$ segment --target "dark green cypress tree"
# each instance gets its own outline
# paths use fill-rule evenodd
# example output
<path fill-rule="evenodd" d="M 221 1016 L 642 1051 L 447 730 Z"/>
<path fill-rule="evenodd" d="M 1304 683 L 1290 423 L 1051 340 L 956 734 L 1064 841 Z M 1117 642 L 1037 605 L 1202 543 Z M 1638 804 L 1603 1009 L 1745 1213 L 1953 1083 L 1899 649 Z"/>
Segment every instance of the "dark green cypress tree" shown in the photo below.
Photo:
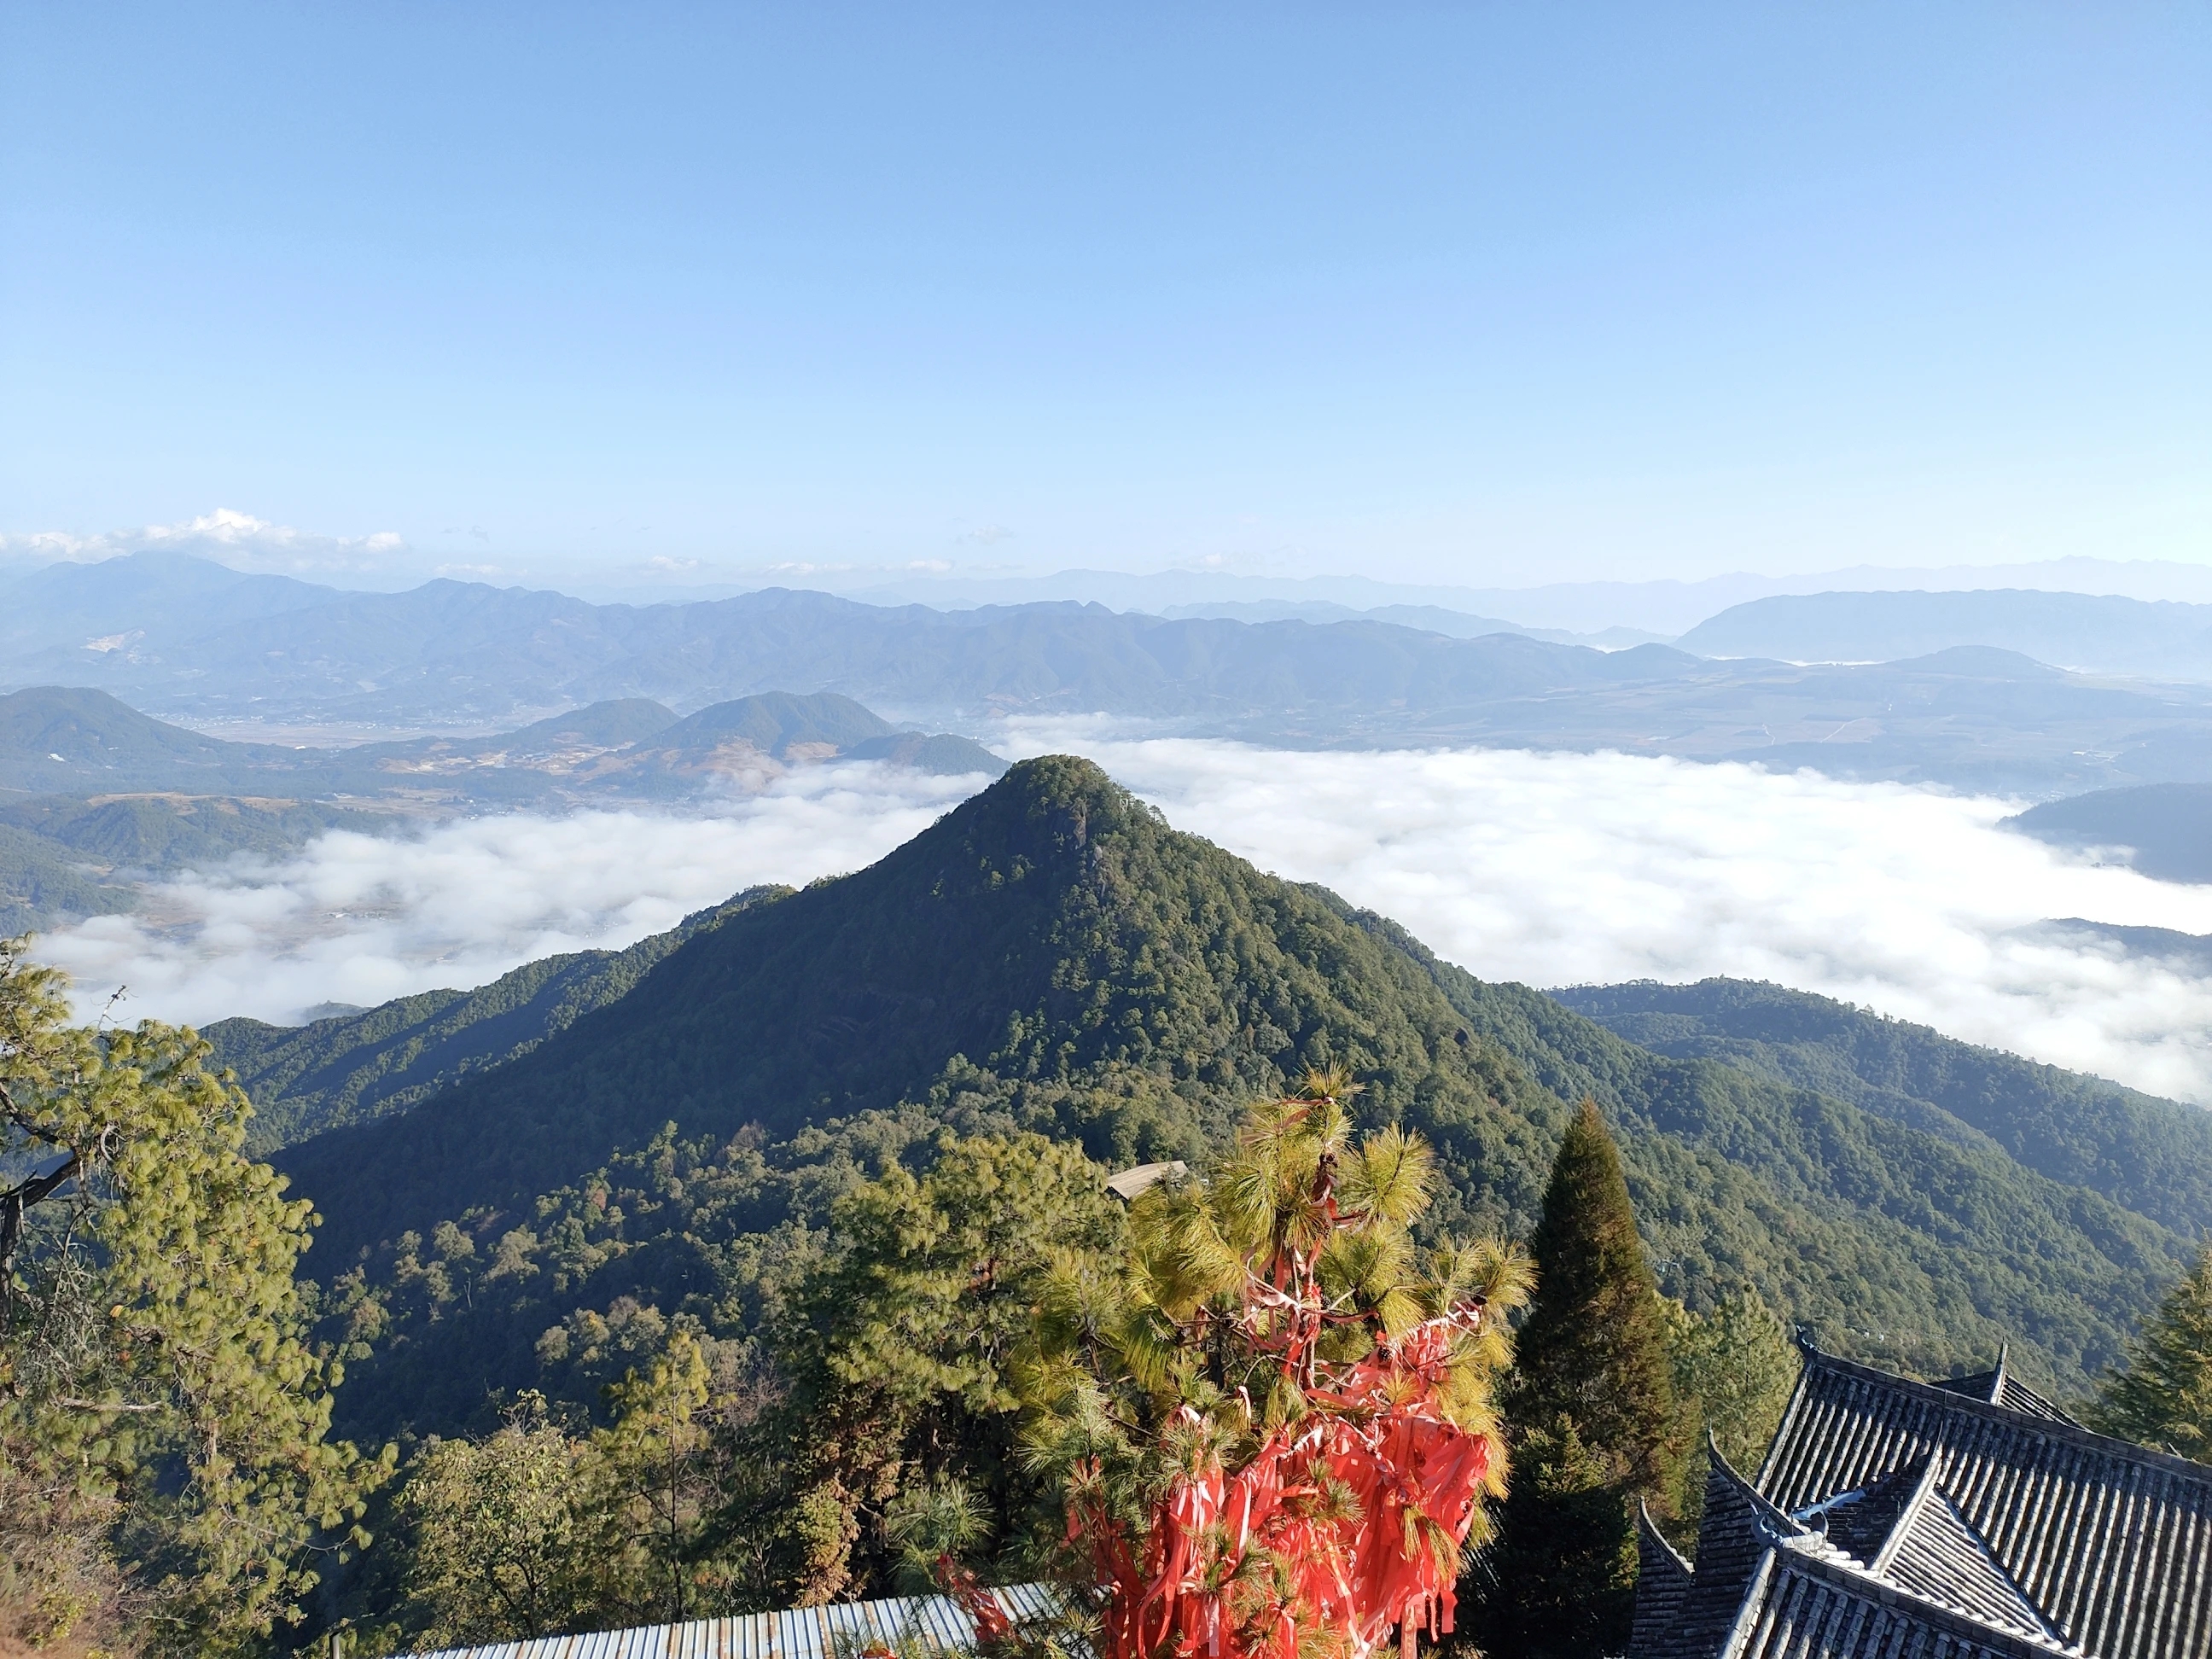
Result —
<path fill-rule="evenodd" d="M 2212 1455 L 2212 1244 L 2202 1249 L 2193 1267 L 2170 1291 L 2128 1346 L 2124 1368 L 2106 1375 L 2084 1420 L 2101 1432 L 2171 1450 L 2201 1462 Z"/>
<path fill-rule="evenodd" d="M 1484 1628 L 1492 1650 L 1531 1659 L 1589 1659 L 1624 1650 L 1632 1616 L 1637 1562 L 1633 1507 L 1640 1496 L 1661 1513 L 1671 1509 L 1686 1449 L 1656 1285 L 1639 1242 L 1619 1154 L 1594 1103 L 1585 1100 L 1569 1126 L 1553 1170 L 1532 1247 L 1540 1275 L 1529 1316 L 1518 1337 L 1516 1375 L 1506 1400 L 1514 1461 L 1499 1540 L 1486 1561 Z"/>

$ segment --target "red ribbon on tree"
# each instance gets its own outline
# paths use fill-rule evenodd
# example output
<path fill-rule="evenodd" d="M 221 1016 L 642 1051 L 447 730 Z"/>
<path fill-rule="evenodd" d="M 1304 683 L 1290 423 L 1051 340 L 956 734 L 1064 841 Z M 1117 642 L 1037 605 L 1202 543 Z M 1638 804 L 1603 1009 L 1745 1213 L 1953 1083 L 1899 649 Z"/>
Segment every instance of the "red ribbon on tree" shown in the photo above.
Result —
<path fill-rule="evenodd" d="M 1316 1412 L 1266 1437 L 1255 1456 L 1231 1474 L 1216 1462 L 1177 1480 L 1157 1507 L 1139 1563 L 1125 1529 L 1082 1499 L 1071 1506 L 1071 1536 L 1090 1547 L 1108 1594 L 1103 1659 L 1154 1659 L 1164 1652 L 1202 1659 L 1297 1659 L 1300 1628 L 1341 1631 L 1355 1659 L 1373 1652 L 1395 1627 L 1409 1654 L 1418 1632 L 1437 1636 L 1452 1631 L 1458 1548 L 1470 1531 L 1491 1460 L 1488 1441 L 1456 1426 L 1434 1408 L 1454 1331 L 1468 1316 L 1458 1314 L 1414 1327 L 1394 1347 L 1359 1360 L 1335 1388 L 1308 1390 Z"/>

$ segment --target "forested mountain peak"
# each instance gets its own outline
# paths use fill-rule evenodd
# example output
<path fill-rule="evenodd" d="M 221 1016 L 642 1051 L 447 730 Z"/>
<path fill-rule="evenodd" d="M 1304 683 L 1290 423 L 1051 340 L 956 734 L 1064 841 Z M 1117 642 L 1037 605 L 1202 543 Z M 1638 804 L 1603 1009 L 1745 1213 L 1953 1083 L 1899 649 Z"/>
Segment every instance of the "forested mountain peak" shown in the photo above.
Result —
<path fill-rule="evenodd" d="M 1102 1158 L 1194 1155 L 1246 1100 L 1279 1090 L 1309 1062 L 1345 1059 L 1368 1078 L 1372 1110 L 1395 1115 L 1419 1098 L 1470 1122 L 1498 1109 L 1492 1097 L 1522 1088 L 1460 1039 L 1462 1022 L 1413 963 L 1349 923 L 1322 897 L 1271 878 L 1206 842 L 1176 832 L 1088 761 L 1050 756 L 1025 763 L 872 867 L 710 925 L 657 965 L 627 998 L 584 1018 L 526 1058 L 455 1088 L 403 1118 L 309 1142 L 285 1155 L 343 1248 L 474 1205 L 517 1207 L 674 1121 L 685 1133 L 732 1134 L 751 1123 L 778 1139 L 819 1121 L 915 1103 L 1079 1137 Z M 1544 1148 L 1538 1134 L 1469 1190 L 1471 1200 L 1517 1219 L 1532 1201 Z M 1515 1119 L 1542 1115 L 1534 1096 Z"/>
<path fill-rule="evenodd" d="M 1726 1054 L 1656 1054 L 1527 987 L 1486 983 L 1437 958 L 1393 922 L 1270 875 L 1166 822 L 1085 760 L 1050 756 L 1024 763 L 868 869 L 712 916 L 617 996 L 507 1061 L 459 1078 L 401 1115 L 317 1135 L 276 1158 L 326 1218 L 311 1272 L 416 1285 L 423 1238 L 445 1238 L 453 1285 L 476 1272 L 475 1309 L 429 1310 L 389 1360 L 364 1354 L 348 1417 L 431 1427 L 477 1407 L 490 1388 L 565 1388 L 562 1343 L 532 1346 L 562 1320 L 693 1316 L 710 1333 L 743 1334 L 759 1276 L 820 1225 L 829 1196 L 871 1168 L 928 1161 L 936 1134 L 1041 1131 L 1108 1163 L 1208 1156 L 1246 1103 L 1277 1093 L 1310 1065 L 1342 1064 L 1358 1079 L 1362 1122 L 1416 1128 L 1437 1148 L 1443 1189 L 1425 1224 L 1440 1235 L 1527 1231 L 1571 1101 L 1593 1095 L 1613 1126 L 1662 1285 L 1703 1308 L 1750 1285 L 1838 1351 L 1930 1374 L 1984 1364 L 2003 1340 L 2039 1384 L 2067 1395 L 2107 1359 L 2187 1249 L 2182 1237 L 2091 1179 L 2053 1180 L 2007 1152 L 1996 1134 L 1947 1134 Z"/>

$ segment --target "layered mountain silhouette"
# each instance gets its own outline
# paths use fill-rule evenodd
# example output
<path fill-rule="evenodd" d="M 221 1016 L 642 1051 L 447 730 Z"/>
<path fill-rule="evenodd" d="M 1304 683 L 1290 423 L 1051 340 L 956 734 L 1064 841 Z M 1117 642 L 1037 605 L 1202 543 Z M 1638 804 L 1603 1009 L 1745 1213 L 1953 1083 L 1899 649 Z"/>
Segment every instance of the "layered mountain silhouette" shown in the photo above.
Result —
<path fill-rule="evenodd" d="M 1756 656 L 1800 661 L 1850 662 L 1893 661 L 1963 647 L 1998 648 L 2047 663 L 2112 674 L 2201 681 L 2212 678 L 2212 605 L 2097 594 L 2019 589 L 1964 591 L 1839 592 L 1766 597 L 1730 607 L 1692 628 L 1677 643 L 1686 650 L 1712 657 Z"/>
<path fill-rule="evenodd" d="M 1918 1106 L 1709 1053 L 1656 1054 L 1528 988 L 1485 983 L 1437 959 L 1399 927 L 1174 830 L 1089 763 L 1059 756 L 1025 763 L 868 870 L 708 915 L 604 1003 L 533 1037 L 526 1053 L 451 1080 L 403 1112 L 311 1136 L 276 1158 L 325 1218 L 311 1267 L 362 1285 L 421 1273 L 422 1239 L 446 1238 L 457 1273 L 500 1249 L 498 1279 L 358 1368 L 365 1421 L 434 1426 L 495 1389 L 546 1385 L 537 1369 L 568 1347 L 543 1334 L 615 1305 L 743 1322 L 731 1277 L 854 1170 L 924 1148 L 933 1129 L 1031 1129 L 1079 1140 L 1103 1163 L 1203 1157 L 1250 1099 L 1285 1089 L 1310 1064 L 1348 1064 L 1361 1083 L 1360 1116 L 1416 1127 L 1437 1146 L 1446 1184 L 1433 1224 L 1445 1232 L 1527 1229 L 1571 1099 L 1594 1095 L 1620 1131 L 1646 1236 L 1668 1289 L 1700 1304 L 1753 1284 L 1838 1350 L 1935 1373 L 2014 1340 L 2021 1361 L 2063 1394 L 2109 1359 L 2204 1221 L 2202 1178 L 2152 1196 L 2118 1184 L 2095 1155 L 2045 1174 L 2007 1146 L 2002 1099 L 1984 1102 L 1978 1125 L 1913 1120 Z M 2189 1109 L 2155 1101 L 2141 1108 L 2172 1130 Z M 702 1193 L 745 1194 L 703 1215 Z"/>
<path fill-rule="evenodd" d="M 1724 662 L 1651 641 L 1611 652 L 1510 630 L 1490 618 L 1406 607 L 1336 618 L 1325 606 L 1269 621 L 1270 607 L 1165 617 L 1090 604 L 1041 602 L 949 610 L 779 589 L 660 605 L 595 605 L 562 594 L 440 580 L 402 593 L 349 593 L 143 555 L 38 574 L 8 588 L 0 684 L 98 686 L 149 710 L 193 720 L 365 723 L 411 730 L 517 723 L 550 708 L 650 704 L 683 712 L 768 692 L 830 693 L 971 733 L 999 716 L 1109 714 L 1271 744 L 1613 749 L 2049 797 L 2099 787 L 2212 777 L 2212 689 L 2156 684 L 2143 676 L 2212 677 L 2189 617 L 2212 609 L 2053 594 L 1835 594 L 1717 617 L 1685 641 Z M 2045 666 L 2053 661 L 2131 676 L 2106 684 Z"/>
<path fill-rule="evenodd" d="M 149 717 L 102 690 L 41 685 L 0 696 L 0 789 L 28 793 L 110 795 L 130 792 L 195 796 L 234 793 L 361 798 L 441 788 L 461 799 L 480 795 L 503 802 L 538 796 L 644 790 L 665 793 L 671 781 L 702 779 L 728 763 L 847 757 L 890 759 L 945 772 L 999 774 L 1005 763 L 971 739 L 899 727 L 841 694 L 768 691 L 711 705 L 685 718 L 647 698 L 613 699 L 565 712 L 511 731 L 468 737 L 431 737 L 333 748 L 229 741 Z"/>

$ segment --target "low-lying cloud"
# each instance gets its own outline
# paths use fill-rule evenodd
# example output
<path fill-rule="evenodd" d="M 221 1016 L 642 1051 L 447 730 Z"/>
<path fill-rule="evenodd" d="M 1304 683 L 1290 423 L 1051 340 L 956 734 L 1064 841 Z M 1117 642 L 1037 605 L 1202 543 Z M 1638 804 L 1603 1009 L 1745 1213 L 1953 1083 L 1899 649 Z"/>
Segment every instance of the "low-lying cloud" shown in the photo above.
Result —
<path fill-rule="evenodd" d="M 284 1023 L 326 1001 L 369 1006 L 433 988 L 477 986 L 533 958 L 591 947 L 624 946 L 749 886 L 859 869 L 916 834 L 983 779 L 945 779 L 872 763 L 804 769 L 719 811 L 690 816 L 633 811 L 502 815 L 457 821 L 404 840 L 338 831 L 320 837 L 296 857 L 274 865 L 239 864 L 156 887 L 145 915 L 94 918 L 41 939 L 38 955 L 72 973 L 81 1009 L 97 1008 L 119 985 L 127 992 L 116 1015 L 201 1024 L 236 1013 Z"/>
<path fill-rule="evenodd" d="M 1850 1000 L 1963 1037 L 2185 1098 L 2212 1102 L 2212 983 L 2178 968 L 2021 929 L 2064 915 L 2212 933 L 2212 893 L 2086 864 L 1995 826 L 2017 803 L 1650 757 L 1490 752 L 1294 753 L 1212 741 L 1120 738 L 1105 724 L 1014 725 L 1000 732 L 1005 753 L 1085 752 L 1190 830 L 1288 878 L 1316 881 L 1403 922 L 1440 952 L 1483 977 L 1551 986 L 1632 978 L 1757 977 Z M 50 938 L 42 953 L 77 973 L 88 1001 L 126 981 L 132 994 L 120 1012 L 202 1020 L 240 1012 L 282 1019 L 324 1000 L 365 1004 L 430 986 L 476 984 L 533 957 L 590 945 L 624 945 L 746 884 L 857 869 L 915 833 L 980 781 L 932 779 L 873 766 L 832 766 L 793 775 L 766 794 L 703 817 L 623 812 L 484 818 L 445 826 L 413 842 L 332 834 L 290 864 L 193 878 L 161 890 L 156 916 L 93 921 Z"/>
<path fill-rule="evenodd" d="M 1129 743 L 1040 729 L 1021 746 L 1080 747 L 1187 828 L 1291 878 L 1316 881 L 1404 923 L 1441 954 L 1483 977 L 1552 986 L 1643 978 L 1681 981 L 1711 975 L 1763 979 L 1850 1000 L 1970 1040 L 2182 1097 L 2212 1103 L 2212 982 L 2081 940 L 2023 938 L 2016 930 L 2056 916 L 2212 933 L 2212 888 L 2181 887 L 2082 861 L 1996 826 L 2019 803 L 1664 758 L 1498 750 L 1424 753 L 1285 753 L 1197 740 Z"/>

